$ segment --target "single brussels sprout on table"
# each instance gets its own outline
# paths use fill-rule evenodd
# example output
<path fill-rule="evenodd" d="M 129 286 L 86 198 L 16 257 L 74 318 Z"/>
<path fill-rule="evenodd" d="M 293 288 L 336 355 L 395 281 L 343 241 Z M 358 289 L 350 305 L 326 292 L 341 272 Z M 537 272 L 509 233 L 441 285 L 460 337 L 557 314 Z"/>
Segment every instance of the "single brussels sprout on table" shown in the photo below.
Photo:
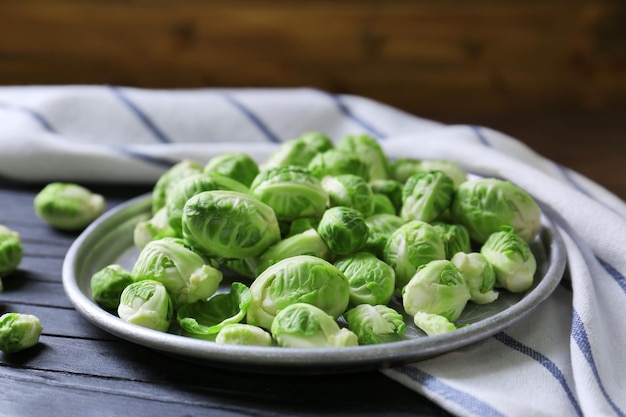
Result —
<path fill-rule="evenodd" d="M 353 208 L 361 212 L 364 216 L 368 216 L 374 213 L 374 194 L 368 182 L 360 176 L 349 174 L 334 176 L 327 176 L 322 179 L 322 186 L 327 193 L 328 197 L 328 207 L 344 206 Z"/>
<path fill-rule="evenodd" d="M 129 285 L 134 282 L 133 276 L 119 264 L 111 264 L 93 274 L 90 280 L 90 286 L 93 300 L 101 306 L 111 309 L 116 309 L 119 305 L 121 293 Z"/>
<path fill-rule="evenodd" d="M 310 171 L 317 177 L 321 179 L 326 176 L 337 176 L 347 174 L 351 174 L 363 177 L 366 181 L 370 181 L 369 174 L 369 166 L 360 158 L 352 153 L 336 149 L 332 149 L 327 151 L 317 154 L 312 158 L 307 166 Z"/>
<path fill-rule="evenodd" d="M 492 178 L 479 178 L 466 181 L 460 185 L 456 192 L 451 208 L 451 212 L 455 222 L 463 225 L 467 228 L 471 238 L 480 244 L 484 243 L 491 234 L 500 231 L 503 226 L 512 227 L 528 244 L 536 237 L 541 226 L 541 209 L 533 198 L 520 188 L 508 181 Z"/>
<path fill-rule="evenodd" d="M 360 345 L 364 345 L 386 343 L 401 340 L 406 331 L 406 326 L 402 314 L 387 305 L 379 305 L 361 304 L 345 312 L 344 316 L 348 324 L 348 328 L 356 334 Z"/>
<path fill-rule="evenodd" d="M 259 256 L 256 270 L 258 275 L 271 265 L 281 260 L 291 257 L 301 255 L 309 255 L 318 257 L 324 259 L 329 260 L 331 253 L 328 246 L 315 229 L 309 229 L 304 232 L 288 237 L 277 242 L 266 249 L 264 253 Z"/>
<path fill-rule="evenodd" d="M 21 242 L 20 234 L 0 224 L 0 278 L 6 276 L 15 271 L 21 262 L 23 255 L 23 246 Z"/>
<path fill-rule="evenodd" d="M 173 314 L 173 302 L 165 286 L 160 282 L 152 280 L 144 280 L 128 285 L 123 291 L 120 297 L 120 303 L 117 310 L 118 316 L 124 321 L 147 328 L 163 332 L 167 331 L 170 326 Z"/>
<path fill-rule="evenodd" d="M 297 303 L 306 303 L 314 305 L 337 319 L 345 310 L 349 302 L 350 286 L 346 277 L 337 267 L 323 259 L 307 255 L 300 255 L 282 260 L 270 266 L 253 281 L 250 287 L 252 298 L 248 311 L 247 318 L 247 323 L 269 329 L 277 313 L 289 305 Z"/>
<path fill-rule="evenodd" d="M 456 325 L 443 316 L 438 314 L 427 313 L 419 310 L 414 316 L 413 319 L 415 325 L 429 336 L 447 333 L 457 329 Z"/>
<path fill-rule="evenodd" d="M 532 287 L 537 266 L 536 259 L 525 239 L 519 235 L 511 228 L 505 228 L 505 230 L 491 234 L 481 248 L 480 252 L 487 260 L 495 272 L 496 282 L 496 286 L 504 288 L 515 293 L 526 291 Z"/>
<path fill-rule="evenodd" d="M 403 204 L 400 212 L 400 216 L 407 221 L 414 220 L 418 220 L 430 222 L 441 216 L 451 205 L 454 194 L 454 185 L 452 179 L 442 171 L 426 171 L 412 175 L 406 182 L 403 189 Z"/>
<path fill-rule="evenodd" d="M 276 151 L 271 154 L 265 163 L 262 164 L 262 170 L 265 170 L 280 166 L 298 166 L 307 167 L 313 157 L 319 153 L 332 149 L 334 146 L 331 140 L 325 134 L 318 132 L 305 132 L 296 139 L 289 140 L 281 144 Z"/>
<path fill-rule="evenodd" d="M 365 134 L 353 134 L 342 137 L 336 146 L 336 149 L 356 155 L 365 162 L 368 167 L 368 176 L 369 180 L 387 179 L 389 176 L 389 161 L 378 141 L 372 136 Z"/>
<path fill-rule="evenodd" d="M 461 225 L 442 222 L 433 222 L 432 224 L 441 236 L 445 247 L 446 259 L 451 259 L 456 253 L 461 252 L 467 253 L 471 252 L 472 247 L 468 231 L 465 227 Z"/>
<path fill-rule="evenodd" d="M 440 315 L 452 322 L 457 320 L 470 299 L 470 292 L 465 278 L 455 264 L 448 260 L 434 260 L 420 267 L 410 281 L 402 290 L 402 303 L 406 313 L 413 316 L 419 311 Z"/>
<path fill-rule="evenodd" d="M 188 160 L 184 160 L 177 163 L 164 172 L 158 179 L 152 191 L 152 214 L 156 214 L 161 208 L 165 207 L 166 200 L 170 187 L 182 179 L 190 175 L 198 174 L 202 173 L 204 167 L 196 161 Z"/>
<path fill-rule="evenodd" d="M 486 304 L 494 301 L 498 298 L 499 293 L 493 290 L 496 280 L 495 272 L 492 266 L 488 261 L 486 257 L 481 254 L 476 252 L 468 253 L 458 252 L 450 259 L 459 269 L 467 281 L 471 296 L 470 300 L 477 304 Z"/>
<path fill-rule="evenodd" d="M 328 195 L 322 186 L 321 181 L 305 168 L 296 166 L 286 166 L 273 168 L 263 171 L 255 178 L 250 187 L 251 194 L 273 209 L 277 219 L 281 221 L 292 221 L 299 218 L 308 217 L 320 218 L 326 208 L 328 199 Z"/>
<path fill-rule="evenodd" d="M 334 317 L 328 314 L 323 310 L 313 305 L 305 303 L 294 303 L 279 311 L 271 325 L 271 333 L 279 346 L 293 348 L 334 348 L 354 346 L 358 346 L 358 339 L 355 333 L 345 328 L 340 328 Z"/>
<path fill-rule="evenodd" d="M 380 304 L 388 304 L 392 297 L 395 289 L 395 273 L 392 267 L 388 265 L 371 253 L 365 252 L 359 252 L 341 259 L 334 264 L 346 277 L 350 286 L 350 301 L 352 305 L 367 304 L 375 305 Z"/>
<path fill-rule="evenodd" d="M 270 333 L 257 326 L 241 323 L 225 325 L 216 336 L 215 342 L 221 344 L 256 346 L 263 346 L 268 347 L 272 345 L 272 337 Z"/>
<path fill-rule="evenodd" d="M 39 318 L 33 315 L 18 313 L 5 313 L 0 318 L 0 350 L 6 353 L 13 353 L 35 346 L 38 342 L 43 329 Z"/>
<path fill-rule="evenodd" d="M 222 272 L 211 265 L 199 254 L 187 245 L 184 240 L 177 238 L 163 238 L 149 243 L 141 250 L 131 272 L 135 281 L 152 280 L 162 283 L 171 295 L 173 303 L 176 307 L 210 297 L 216 292 L 223 277 Z"/>
<path fill-rule="evenodd" d="M 134 244 L 137 248 L 142 249 L 151 241 L 160 239 L 166 237 L 182 237 L 180 232 L 175 231 L 169 224 L 169 220 L 167 215 L 167 211 L 164 206 L 148 219 L 140 221 L 135 225 L 133 232 L 133 240 Z"/>
<path fill-rule="evenodd" d="M 329 209 L 325 211 L 319 223 L 317 231 L 333 253 L 340 255 L 347 255 L 359 251 L 365 246 L 368 236 L 368 228 L 363 215 L 357 210 L 349 207 L 337 206 Z"/>
<path fill-rule="evenodd" d="M 203 173 L 208 175 L 217 174 L 230 178 L 248 187 L 259 173 L 259 167 L 256 161 L 248 154 L 239 152 L 230 152 L 215 156 L 208 161 L 204 167 Z"/>
<path fill-rule="evenodd" d="M 34 200 L 34 207 L 36 215 L 53 227 L 62 230 L 73 231 L 82 230 L 102 214 L 105 208 L 105 199 L 100 195 L 92 192 L 88 189 L 80 185 L 71 183 L 54 182 L 45 186 L 36 196 Z"/>
<path fill-rule="evenodd" d="M 259 256 L 264 251 L 272 244 L 281 239 L 280 230 L 277 218 L 272 208 L 254 197 L 246 194 L 230 191 L 207 191 L 195 195 L 188 200 L 184 206 L 182 221 L 184 238 L 190 245 L 206 255 L 226 259 L 239 259 Z"/>

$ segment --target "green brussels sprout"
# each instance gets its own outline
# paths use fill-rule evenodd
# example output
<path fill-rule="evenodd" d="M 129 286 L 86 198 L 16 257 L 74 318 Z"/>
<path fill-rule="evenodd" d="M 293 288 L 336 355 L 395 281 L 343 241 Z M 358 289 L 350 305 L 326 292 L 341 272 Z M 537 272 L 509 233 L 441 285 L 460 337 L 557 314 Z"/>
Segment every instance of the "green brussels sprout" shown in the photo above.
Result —
<path fill-rule="evenodd" d="M 0 318 L 0 350 L 6 353 L 12 353 L 26 349 L 36 345 L 39 341 L 40 336 L 42 332 L 42 326 L 40 320 L 36 316 L 27 314 L 17 313 L 5 313 Z"/>
<path fill-rule="evenodd" d="M 139 221 L 135 226 L 133 232 L 133 240 L 134 244 L 137 248 L 142 249 L 151 241 L 160 239 L 166 237 L 182 237 L 181 233 L 177 232 L 170 226 L 166 208 L 164 206 L 148 219 Z"/>
<path fill-rule="evenodd" d="M 402 199 L 404 184 L 396 180 L 392 179 L 381 179 L 377 180 L 370 181 L 370 186 L 375 194 L 380 194 L 386 196 L 390 200 L 394 207 L 395 211 L 396 212 L 392 214 L 399 214 L 402 206 Z"/>
<path fill-rule="evenodd" d="M 537 266 L 536 260 L 528 244 L 524 238 L 516 233 L 512 228 L 505 228 L 505 230 L 493 233 L 481 247 L 480 252 L 492 266 L 494 270 L 496 278 L 496 286 L 504 288 L 512 292 L 522 292 L 527 290 L 532 286 Z"/>
<path fill-rule="evenodd" d="M 207 300 L 202 300 L 184 305 L 177 310 L 177 321 L 181 329 L 184 336 L 208 340 L 214 340 L 217 334 L 226 326 L 232 324 L 241 322 L 246 315 L 248 307 L 251 301 L 251 297 L 249 288 L 243 284 L 238 282 L 232 282 L 230 293 L 225 293 L 217 294 Z"/>
<path fill-rule="evenodd" d="M 262 254 L 258 258 L 257 270 L 257 275 L 261 273 L 272 264 L 287 258 L 299 255 L 309 255 L 328 260 L 330 257 L 330 250 L 328 246 L 315 229 L 310 229 L 299 234 L 288 237 L 277 242 L 272 245 Z"/>
<path fill-rule="evenodd" d="M 105 267 L 93 274 L 90 280 L 90 286 L 93 300 L 100 305 L 106 308 L 115 309 L 119 306 L 120 298 L 121 294 L 125 287 L 134 282 L 133 276 L 119 264 L 112 264 Z"/>
<path fill-rule="evenodd" d="M 124 289 L 120 297 L 120 303 L 117 310 L 118 316 L 124 321 L 147 328 L 163 332 L 168 331 L 173 314 L 173 305 L 172 300 L 165 286 L 160 282 L 152 280 L 143 280 L 129 285 Z"/>
<path fill-rule="evenodd" d="M 419 220 L 430 222 L 436 219 L 444 213 L 451 205 L 454 194 L 454 185 L 452 180 L 447 174 L 442 171 L 426 171 L 415 174 L 408 179 L 403 188 L 403 204 L 399 215 L 407 221 L 414 220 Z"/>
<path fill-rule="evenodd" d="M 302 233 L 310 229 L 317 229 L 319 222 L 319 218 L 307 217 L 298 219 L 297 219 L 289 223 L 289 228 L 286 237 L 288 237 Z"/>
<path fill-rule="evenodd" d="M 247 154 L 238 152 L 229 152 L 214 157 L 209 160 L 204 167 L 203 173 L 209 175 L 218 174 L 237 181 L 247 187 L 249 187 L 253 180 L 259 173 L 259 167 L 256 161 Z"/>
<path fill-rule="evenodd" d="M 500 231 L 503 226 L 510 226 L 529 243 L 534 239 L 541 227 L 541 212 L 540 208 L 533 198 L 524 191 L 510 182 L 493 178 L 481 178 L 469 180 L 460 185 L 456 192 L 454 200 L 451 206 L 451 212 L 455 222 L 464 225 L 468 230 L 471 238 L 479 243 L 484 243 L 491 234 Z"/>
<path fill-rule="evenodd" d="M 234 272 L 239 275 L 247 278 L 252 279 L 256 278 L 257 274 L 258 261 L 258 257 L 248 257 L 250 258 L 228 259 L 223 260 L 223 265 L 229 270 Z"/>
<path fill-rule="evenodd" d="M 293 348 L 333 348 L 355 346 L 359 345 L 356 334 L 345 328 L 340 328 L 334 318 L 318 307 L 305 303 L 294 303 L 279 311 L 271 325 L 271 333 L 279 346 Z"/>
<path fill-rule="evenodd" d="M 357 155 L 367 164 L 369 173 L 368 176 L 369 180 L 387 179 L 389 176 L 389 161 L 378 141 L 372 136 L 365 134 L 352 134 L 343 137 L 337 144 L 336 149 Z"/>
<path fill-rule="evenodd" d="M 390 178 L 403 184 L 407 181 L 409 177 L 421 171 L 421 160 L 412 158 L 398 158 L 391 161 L 390 166 Z"/>
<path fill-rule="evenodd" d="M 467 253 L 471 252 L 471 243 L 468 231 L 464 226 L 457 224 L 453 224 L 442 222 L 433 222 L 432 224 L 441 236 L 445 247 L 446 259 L 451 259 L 456 253 L 461 252 Z"/>
<path fill-rule="evenodd" d="M 208 255 L 220 258 L 228 258 L 239 259 L 259 256 L 266 248 L 280 239 L 280 230 L 277 218 L 272 208 L 254 197 L 246 194 L 230 191 L 206 191 L 191 197 L 184 206 L 182 222 L 184 239 L 188 241 L 191 246 Z"/>
<path fill-rule="evenodd" d="M 492 266 L 482 254 L 476 252 L 468 253 L 458 252 L 450 259 L 459 269 L 467 281 L 471 296 L 470 300 L 477 304 L 486 304 L 494 301 L 498 298 L 499 293 L 493 290 L 496 280 L 495 272 Z"/>
<path fill-rule="evenodd" d="M 396 215 L 380 213 L 381 214 L 375 214 L 366 218 L 365 221 L 368 227 L 368 237 L 365 245 L 363 249 L 375 254 L 378 258 L 382 259 L 383 257 L 384 248 L 391 234 L 397 230 L 401 226 L 406 223 L 403 219 Z"/>
<path fill-rule="evenodd" d="M 354 208 L 359 211 L 366 217 L 374 213 L 374 194 L 369 185 L 362 177 L 351 174 L 344 174 L 336 176 L 327 176 L 323 178 L 322 185 L 328 196 L 328 207 L 342 206 Z"/>
<path fill-rule="evenodd" d="M 401 340 L 406 331 L 406 326 L 402 315 L 392 308 L 385 305 L 377 305 L 361 304 L 345 312 L 344 316 L 348 324 L 348 328 L 356 334 L 360 345 L 364 345 L 386 343 Z"/>
<path fill-rule="evenodd" d="M 200 174 L 203 170 L 203 166 L 197 162 L 189 160 L 184 160 L 174 165 L 162 174 L 158 179 L 152 191 L 152 214 L 156 214 L 159 210 L 165 206 L 167 195 L 171 186 L 187 176 L 195 174 Z"/>
<path fill-rule="evenodd" d="M 386 195 L 380 194 L 374 194 L 373 197 L 374 203 L 374 207 L 373 214 L 386 214 L 395 215 L 396 211 L 394 206 L 390 199 Z"/>
<path fill-rule="evenodd" d="M 259 346 L 264 346 L 268 347 L 272 345 L 272 337 L 268 332 L 256 326 L 240 323 L 225 325 L 217 335 L 215 341 L 215 343 L 236 345 Z"/>
<path fill-rule="evenodd" d="M 383 260 L 394 269 L 396 276 L 396 288 L 400 289 L 406 285 L 416 272 L 417 268 L 434 260 L 442 260 L 446 259 L 445 248 L 442 238 L 436 230 L 431 224 L 419 220 L 415 220 L 404 224 L 390 235 L 383 250 Z"/>
<path fill-rule="evenodd" d="M 416 326 L 430 336 L 447 333 L 457 329 L 456 325 L 448 320 L 446 317 L 437 314 L 427 313 L 419 310 L 414 316 L 413 320 Z"/>
<path fill-rule="evenodd" d="M 262 166 L 262 170 L 265 170 L 280 166 L 298 166 L 307 167 L 312 158 L 319 153 L 332 149 L 334 145 L 330 139 L 325 135 L 319 132 L 306 132 L 296 139 L 290 140 L 282 143 L 275 152 L 271 154 L 267 160 Z"/>
<path fill-rule="evenodd" d="M 391 163 L 390 172 L 390 177 L 395 180 L 404 183 L 413 175 L 420 172 L 437 170 L 445 172 L 453 181 L 456 189 L 462 183 L 467 180 L 467 174 L 456 162 L 447 160 L 421 160 L 410 158 L 398 158 Z"/>
<path fill-rule="evenodd" d="M 374 255 L 367 252 L 357 252 L 336 262 L 335 265 L 346 277 L 350 285 L 350 301 L 351 305 L 368 304 L 374 305 L 381 304 L 388 304 L 395 290 L 395 272 L 392 268 Z"/>
<path fill-rule="evenodd" d="M 23 255 L 23 246 L 21 242 L 20 234 L 0 224 L 0 278 L 6 276 L 15 271 L 21 262 Z"/>
<path fill-rule="evenodd" d="M 359 251 L 365 246 L 368 236 L 368 228 L 363 215 L 358 210 L 348 207 L 338 206 L 327 209 L 324 213 L 319 223 L 317 231 L 333 253 L 340 255 L 347 255 Z"/>
<path fill-rule="evenodd" d="M 231 178 L 215 174 L 193 174 L 182 179 L 175 184 L 171 184 L 165 203 L 166 215 L 169 226 L 175 231 L 177 235 L 182 235 L 182 215 L 185 204 L 191 197 L 202 192 L 219 190 L 228 191 L 235 191 L 245 194 L 249 194 L 249 189 L 241 183 Z"/>
<path fill-rule="evenodd" d="M 39 217 L 50 225 L 61 230 L 74 231 L 83 229 L 103 213 L 105 208 L 105 199 L 100 195 L 92 192 L 88 189 L 79 185 L 71 183 L 54 182 L 45 186 L 36 196 L 34 200 L 34 208 L 37 215 Z"/>
<path fill-rule="evenodd" d="M 148 243 L 140 252 L 131 272 L 135 281 L 150 280 L 161 282 L 167 289 L 171 296 L 175 307 L 207 298 L 214 294 L 223 278 L 222 272 L 211 265 L 208 265 L 203 257 L 188 246 L 184 240 L 177 238 L 162 238 Z"/>
<path fill-rule="evenodd" d="M 326 176 L 337 176 L 347 174 L 352 174 L 363 177 L 367 181 L 369 181 L 369 167 L 366 162 L 361 159 L 356 155 L 352 153 L 336 149 L 332 149 L 317 154 L 312 158 L 307 166 L 310 171 L 317 177 L 321 179 Z"/>
<path fill-rule="evenodd" d="M 308 303 L 316 306 L 335 318 L 339 317 L 345 310 L 349 302 L 350 285 L 344 274 L 332 264 L 320 258 L 308 255 L 300 255 L 282 260 L 270 266 L 253 281 L 250 287 L 252 298 L 248 311 L 247 323 L 269 329 L 278 311 L 294 303 Z"/>
<path fill-rule="evenodd" d="M 283 166 L 269 169 L 261 172 L 255 179 L 250 187 L 251 194 L 273 209 L 279 221 L 290 221 L 304 217 L 321 217 L 326 207 L 328 199 L 327 193 L 322 186 L 321 181 L 305 168 L 296 166 Z"/>
<path fill-rule="evenodd" d="M 448 260 L 434 260 L 420 267 L 410 281 L 402 290 L 402 300 L 404 309 L 407 314 L 414 316 L 419 311 L 440 315 L 452 322 L 457 320 L 470 299 L 470 294 L 466 280 L 455 264 Z"/>

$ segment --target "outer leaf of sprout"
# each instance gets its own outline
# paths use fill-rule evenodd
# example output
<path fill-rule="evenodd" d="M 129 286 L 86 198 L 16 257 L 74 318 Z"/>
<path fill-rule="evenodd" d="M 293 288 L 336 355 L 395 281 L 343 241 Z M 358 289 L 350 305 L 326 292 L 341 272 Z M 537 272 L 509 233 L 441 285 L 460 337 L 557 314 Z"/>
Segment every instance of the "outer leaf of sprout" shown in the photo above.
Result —
<path fill-rule="evenodd" d="M 414 220 L 420 220 L 428 222 L 433 221 L 444 213 L 451 205 L 454 194 L 454 184 L 451 178 L 447 174 L 442 171 L 426 171 L 415 174 L 408 179 L 403 188 L 403 204 L 399 215 L 407 221 Z"/>
<path fill-rule="evenodd" d="M 395 180 L 403 184 L 407 181 L 409 177 L 421 171 L 421 160 L 412 158 L 397 158 L 391 162 L 390 167 L 390 175 L 391 179 Z"/>
<path fill-rule="evenodd" d="M 432 224 L 441 236 L 446 250 L 446 259 L 451 259 L 456 253 L 461 252 L 467 253 L 471 252 L 471 243 L 468 231 L 464 226 L 457 224 L 453 224 L 442 222 L 433 222 Z"/>
<path fill-rule="evenodd" d="M 271 265 L 281 260 L 291 257 L 301 255 L 309 255 L 328 260 L 330 257 L 330 249 L 314 228 L 298 234 L 288 237 L 277 242 L 272 245 L 258 258 L 257 270 L 257 275 L 261 273 Z"/>
<path fill-rule="evenodd" d="M 340 255 L 347 255 L 360 250 L 365 246 L 368 236 L 368 229 L 363 215 L 358 210 L 348 207 L 337 206 L 326 210 L 319 223 L 317 231 L 333 253 Z"/>
<path fill-rule="evenodd" d="M 275 152 L 271 154 L 267 160 L 262 166 L 262 170 L 265 170 L 280 166 L 298 166 L 307 167 L 312 158 L 319 153 L 324 152 L 333 148 L 333 143 L 327 136 L 319 132 L 306 132 L 296 139 L 289 140 L 282 143 Z"/>
<path fill-rule="evenodd" d="M 23 246 L 21 242 L 20 234 L 0 224 L 0 278 L 9 274 L 16 270 L 21 262 L 23 255 Z"/>
<path fill-rule="evenodd" d="M 249 188 L 252 182 L 259 172 L 259 167 L 256 161 L 247 154 L 239 152 L 230 152 L 218 155 L 210 159 L 204 167 L 203 172 L 206 174 L 218 174 L 235 180 Z"/>
<path fill-rule="evenodd" d="M 327 176 L 323 178 L 322 185 L 328 196 L 328 207 L 344 206 L 353 208 L 361 212 L 364 216 L 368 216 L 374 213 L 374 194 L 368 182 L 359 176 L 351 174 L 346 174 L 335 176 Z"/>
<path fill-rule="evenodd" d="M 374 202 L 374 209 L 373 214 L 386 214 L 395 215 L 396 211 L 394 206 L 390 199 L 386 195 L 380 194 L 374 194 L 373 198 Z"/>
<path fill-rule="evenodd" d="M 271 332 L 280 347 L 301 348 L 332 348 L 354 346 L 358 345 L 357 335 L 345 328 L 340 328 L 334 318 L 318 307 L 305 303 L 295 303 L 281 310 L 273 321 L 271 327 Z"/>
<path fill-rule="evenodd" d="M 134 280 L 131 274 L 120 265 L 116 264 L 111 264 L 96 272 L 90 279 L 90 286 L 93 300 L 100 305 L 110 309 L 118 309 L 121 294 L 125 287 L 131 284 Z"/>
<path fill-rule="evenodd" d="M 124 321 L 155 330 L 165 332 L 169 328 L 173 313 L 173 304 L 167 290 L 163 284 L 157 281 L 151 280 L 144 280 L 130 284 L 125 288 L 120 297 L 120 303 L 117 310 L 119 317 Z"/>
<path fill-rule="evenodd" d="M 176 232 L 169 224 L 169 220 L 167 216 L 167 211 L 165 207 L 160 209 L 151 217 L 145 220 L 139 221 L 134 228 L 133 233 L 133 240 L 134 244 L 137 248 L 142 249 L 151 241 L 160 239 L 166 237 L 181 237 L 180 233 Z"/>
<path fill-rule="evenodd" d="M 317 229 L 319 222 L 319 218 L 307 217 L 303 218 L 297 219 L 289 223 L 289 229 L 286 235 L 288 237 L 302 233 L 310 229 Z"/>
<path fill-rule="evenodd" d="M 343 151 L 336 149 L 332 149 L 327 151 L 316 154 L 310 161 L 307 167 L 315 176 L 321 179 L 326 176 L 335 176 L 347 174 L 352 174 L 360 176 L 369 182 L 369 168 L 367 163 L 352 153 Z"/>
<path fill-rule="evenodd" d="M 427 313 L 419 310 L 414 316 L 414 324 L 429 336 L 447 333 L 457 329 L 456 325 L 448 320 L 446 317 L 437 314 Z"/>
<path fill-rule="evenodd" d="M 402 315 L 392 308 L 385 305 L 377 305 L 361 304 L 347 311 L 344 315 L 349 327 L 357 336 L 360 345 L 376 344 L 390 342 L 400 340 L 405 333 L 406 329 L 404 320 Z"/>
<path fill-rule="evenodd" d="M 396 231 L 401 226 L 406 223 L 403 219 L 395 215 L 381 213 L 379 214 L 375 214 L 366 218 L 365 221 L 368 227 L 368 237 L 365 245 L 363 249 L 368 251 L 374 254 L 382 260 L 384 249 L 388 240 L 392 233 Z"/>
<path fill-rule="evenodd" d="M 187 176 L 201 173 L 203 169 L 202 165 L 194 161 L 188 160 L 184 160 L 177 163 L 163 173 L 158 179 L 152 191 L 152 215 L 156 214 L 161 208 L 165 207 L 166 199 L 170 186 L 176 184 L 178 181 Z"/>
<path fill-rule="evenodd" d="M 395 286 L 395 273 L 393 269 L 374 255 L 367 252 L 359 252 L 341 259 L 334 264 L 347 278 L 350 285 L 350 301 L 352 305 L 365 304 L 375 305 L 380 304 L 387 304 L 390 300 L 394 292 Z"/>
<path fill-rule="evenodd" d="M 343 137 L 338 143 L 336 149 L 357 155 L 366 163 L 369 168 L 369 180 L 387 179 L 389 176 L 389 161 L 378 141 L 370 135 L 364 134 L 351 134 Z"/>
<path fill-rule="evenodd" d="M 271 346 L 272 342 L 272 338 L 270 333 L 256 326 L 240 323 L 225 325 L 217 335 L 215 341 L 216 343 L 225 344 L 256 346 Z"/>
<path fill-rule="evenodd" d="M 449 177 L 453 180 L 455 188 L 458 188 L 461 184 L 467 180 L 467 174 L 465 170 L 458 165 L 455 161 L 445 160 L 422 160 L 419 165 L 420 171 L 430 171 L 437 170 L 445 172 Z"/>
<path fill-rule="evenodd" d="M 105 206 L 105 200 L 103 196 L 93 193 L 88 189 L 77 184 L 69 183 L 54 182 L 45 186 L 36 196 L 34 200 L 34 206 L 36 214 L 46 222 L 57 229 L 73 231 L 83 229 L 103 213 Z"/>
<path fill-rule="evenodd" d="M 23 350 L 32 347 L 38 343 L 42 330 L 42 326 L 40 321 L 36 316 L 27 314 L 17 313 L 5 313 L 0 318 L 0 350 L 6 353 L 11 353 Z"/>
<path fill-rule="evenodd" d="M 406 313 L 413 316 L 419 311 L 441 315 L 453 322 L 458 319 L 470 298 L 470 294 L 466 280 L 455 264 L 447 260 L 434 260 L 420 267 L 402 291 L 403 306 Z"/>
<path fill-rule="evenodd" d="M 394 214 L 398 214 L 400 212 L 402 205 L 402 196 L 403 192 L 404 184 L 396 180 L 392 179 L 383 179 L 377 180 L 370 181 L 370 185 L 372 190 L 375 194 L 381 194 L 386 196 L 390 200 L 393 205 L 395 210 Z"/>
<path fill-rule="evenodd" d="M 495 272 L 492 266 L 482 254 L 476 252 L 468 253 L 458 252 L 453 256 L 451 260 L 459 269 L 467 281 L 471 297 L 471 301 L 477 304 L 484 304 L 493 302 L 498 298 L 499 293 L 493 290 L 495 283 Z"/>

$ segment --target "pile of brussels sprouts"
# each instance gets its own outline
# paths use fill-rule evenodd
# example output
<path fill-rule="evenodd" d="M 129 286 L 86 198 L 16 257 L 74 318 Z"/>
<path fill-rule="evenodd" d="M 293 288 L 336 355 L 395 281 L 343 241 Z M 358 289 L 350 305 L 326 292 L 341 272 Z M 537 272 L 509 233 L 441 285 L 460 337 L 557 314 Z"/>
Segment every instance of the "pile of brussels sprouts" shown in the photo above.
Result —
<path fill-rule="evenodd" d="M 281 145 L 266 161 L 259 163 L 245 153 L 225 153 L 202 164 L 186 160 L 175 165 L 161 176 L 153 188 L 151 216 L 134 227 L 134 243 L 141 250 L 133 267 L 126 271 L 119 265 L 110 265 L 95 273 L 91 281 L 93 299 L 129 323 L 219 343 L 290 347 L 340 347 L 391 342 L 406 338 L 405 318 L 409 318 L 428 336 L 456 330 L 455 323 L 468 303 L 486 304 L 496 300 L 500 291 L 523 292 L 532 287 L 537 264 L 529 246 L 541 228 L 541 209 L 527 193 L 509 182 L 492 178 L 471 178 L 454 162 L 442 160 L 388 159 L 377 140 L 366 134 L 347 135 L 335 142 L 320 132 L 308 132 Z M 228 292 L 217 291 L 226 273 L 236 276 Z"/>

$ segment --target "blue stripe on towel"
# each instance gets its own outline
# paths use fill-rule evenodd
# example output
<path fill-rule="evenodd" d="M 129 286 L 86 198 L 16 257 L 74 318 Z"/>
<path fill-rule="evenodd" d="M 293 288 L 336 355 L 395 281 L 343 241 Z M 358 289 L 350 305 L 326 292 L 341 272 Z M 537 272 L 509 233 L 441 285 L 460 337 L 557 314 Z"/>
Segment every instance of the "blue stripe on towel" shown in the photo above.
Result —
<path fill-rule="evenodd" d="M 564 375 L 557 365 L 547 357 L 539 352 L 521 343 L 503 332 L 495 334 L 494 338 L 506 346 L 521 353 L 525 354 L 539 363 L 550 372 L 562 387 L 566 394 L 569 400 L 579 416 L 583 416 L 583 413 L 573 393 L 568 384 Z"/>
<path fill-rule="evenodd" d="M 601 265 L 617 283 L 626 294 L 626 277 L 621 273 L 617 269 L 600 258 L 596 256 L 597 260 Z"/>
<path fill-rule="evenodd" d="M 228 102 L 236 108 L 250 120 L 263 134 L 270 142 L 281 143 L 280 138 L 264 123 L 260 117 L 242 103 L 233 97 L 233 95 L 225 92 L 221 92 L 221 96 Z"/>
<path fill-rule="evenodd" d="M 484 417 L 504 417 L 501 413 L 480 400 L 464 392 L 457 390 L 418 368 L 411 366 L 402 366 L 393 369 L 408 377 L 423 386 L 426 389 L 434 393 L 448 401 L 450 401 L 477 415 Z"/>
<path fill-rule="evenodd" d="M 138 152 L 121 146 L 117 146 L 111 145 L 109 148 L 128 156 L 157 165 L 167 168 L 170 168 L 174 165 L 180 161 L 165 158 L 157 157 L 151 155 Z"/>
<path fill-rule="evenodd" d="M 342 96 L 337 94 L 328 94 L 332 99 L 342 114 L 343 114 L 359 125 L 365 130 L 376 138 L 379 139 L 383 139 L 387 136 L 372 125 L 367 121 L 355 114 L 347 105 L 342 98 Z"/>
<path fill-rule="evenodd" d="M 50 133 L 57 134 L 56 130 L 52 126 L 42 115 L 35 111 L 31 109 L 21 106 L 11 104 L 7 103 L 0 103 L 0 108 L 4 108 L 4 109 L 17 111 L 28 114 L 34 119 L 41 125 L 43 129 Z"/>
<path fill-rule="evenodd" d="M 172 143 L 172 140 L 160 129 L 158 127 L 150 117 L 144 112 L 123 93 L 121 88 L 112 86 L 110 88 L 113 93 L 142 123 L 161 143 Z"/>
<path fill-rule="evenodd" d="M 594 358 L 591 346 L 583 321 L 576 311 L 574 309 L 572 320 L 572 337 L 583 354 L 592 371 L 598 385 L 603 395 L 608 403 L 618 416 L 622 417 L 626 416 L 626 414 L 616 405 L 607 392 L 601 378 Z"/>
<path fill-rule="evenodd" d="M 469 125 L 468 127 L 473 130 L 476 136 L 480 141 L 480 142 L 486 146 L 490 147 L 492 146 L 485 136 L 482 132 L 480 126 L 473 125 Z"/>

